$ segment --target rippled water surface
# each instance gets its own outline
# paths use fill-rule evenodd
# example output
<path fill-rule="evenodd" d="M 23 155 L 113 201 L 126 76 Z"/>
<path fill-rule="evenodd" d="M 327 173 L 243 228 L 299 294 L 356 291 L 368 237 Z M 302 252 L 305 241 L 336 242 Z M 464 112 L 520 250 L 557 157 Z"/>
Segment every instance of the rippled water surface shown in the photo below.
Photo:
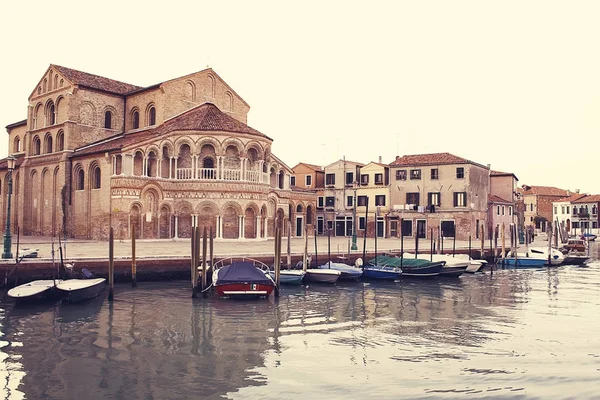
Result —
<path fill-rule="evenodd" d="M 566 266 L 541 270 L 501 270 L 451 279 L 408 280 L 392 283 L 351 283 L 332 286 L 284 287 L 279 299 L 247 301 L 193 298 L 187 282 L 139 283 L 137 289 L 124 284 L 115 288 L 115 301 L 111 303 L 103 296 L 84 304 L 18 307 L 3 302 L 0 316 L 2 396 L 7 399 L 175 399 L 199 398 L 266 399 L 366 398 L 389 399 L 483 398 L 548 399 L 600 399 L 600 262 L 593 261 L 588 267 Z"/>

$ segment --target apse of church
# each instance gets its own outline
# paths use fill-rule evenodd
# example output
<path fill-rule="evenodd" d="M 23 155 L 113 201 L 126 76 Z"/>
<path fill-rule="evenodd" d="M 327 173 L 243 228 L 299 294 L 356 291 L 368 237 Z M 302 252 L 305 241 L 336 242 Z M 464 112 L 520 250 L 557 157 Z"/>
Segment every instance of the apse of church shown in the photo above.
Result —
<path fill-rule="evenodd" d="M 51 64 L 30 95 L 27 119 L 8 126 L 10 154 L 17 157 L 13 195 L 13 221 L 23 235 L 55 236 L 61 233 L 72 238 L 106 240 L 112 225 L 117 239 L 130 239 L 133 231 L 139 239 L 166 239 L 189 238 L 193 226 L 208 227 L 217 239 L 266 239 L 273 236 L 276 221 L 288 230 L 287 220 L 293 221 L 292 236 L 303 234 L 306 221 L 313 221 L 315 217 L 305 215 L 315 209 L 316 196 L 314 191 L 292 187 L 290 183 L 291 169 L 271 152 L 273 140 L 246 124 L 249 105 L 210 68 L 199 72 L 144 88 Z"/>

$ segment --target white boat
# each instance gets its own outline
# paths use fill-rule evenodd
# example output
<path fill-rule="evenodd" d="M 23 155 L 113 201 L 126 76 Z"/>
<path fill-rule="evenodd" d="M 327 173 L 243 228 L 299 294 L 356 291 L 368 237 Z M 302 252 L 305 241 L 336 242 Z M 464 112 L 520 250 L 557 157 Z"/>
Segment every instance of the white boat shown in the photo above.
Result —
<path fill-rule="evenodd" d="M 529 247 L 525 253 L 525 256 L 537 257 L 542 258 L 548 260 L 548 247 Z M 562 252 L 555 248 L 551 248 L 550 257 L 551 265 L 560 265 L 564 261 L 565 257 Z"/>
<path fill-rule="evenodd" d="M 37 280 L 14 287 L 7 292 L 7 295 L 11 298 L 17 301 L 38 301 L 52 298 L 55 294 L 55 286 L 63 281 L 60 280 L 55 280 Z"/>
<path fill-rule="evenodd" d="M 69 302 L 73 303 L 93 298 L 99 295 L 104 290 L 106 279 L 104 278 L 93 278 L 89 279 L 70 279 L 59 282 L 56 287 L 60 296 Z"/>
<path fill-rule="evenodd" d="M 332 283 L 336 283 L 340 277 L 342 273 L 338 270 L 332 269 L 308 268 L 304 277 L 304 282 Z"/>
<path fill-rule="evenodd" d="M 26 258 L 37 258 L 38 256 L 39 249 L 25 248 L 21 248 L 18 253 L 18 257 L 19 259 Z"/>

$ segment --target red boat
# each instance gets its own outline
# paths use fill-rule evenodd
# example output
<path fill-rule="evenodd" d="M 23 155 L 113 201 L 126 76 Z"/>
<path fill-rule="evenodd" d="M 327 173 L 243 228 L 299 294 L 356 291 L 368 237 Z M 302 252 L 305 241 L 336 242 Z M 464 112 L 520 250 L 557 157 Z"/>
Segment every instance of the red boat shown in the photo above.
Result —
<path fill-rule="evenodd" d="M 215 264 L 215 269 L 213 273 L 213 284 L 219 297 L 242 298 L 268 297 L 275 287 L 275 283 L 268 273 L 269 268 L 265 264 L 255 260 L 247 259 L 236 260 L 230 259 L 221 260 Z"/>

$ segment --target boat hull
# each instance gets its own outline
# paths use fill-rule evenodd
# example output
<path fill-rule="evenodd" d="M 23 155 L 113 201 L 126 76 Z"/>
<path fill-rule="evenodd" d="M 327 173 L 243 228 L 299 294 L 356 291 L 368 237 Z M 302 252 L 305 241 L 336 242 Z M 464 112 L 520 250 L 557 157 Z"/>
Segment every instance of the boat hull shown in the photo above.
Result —
<path fill-rule="evenodd" d="M 280 284 L 287 285 L 298 285 L 302 284 L 303 279 L 305 275 L 304 271 L 286 270 L 282 270 L 284 271 L 280 271 L 279 280 L 280 278 Z M 274 271 L 270 271 L 269 273 L 272 279 L 275 280 L 275 275 Z"/>
<path fill-rule="evenodd" d="M 434 262 L 429 265 L 413 267 L 413 266 L 401 266 L 402 273 L 402 277 L 428 277 L 439 276 L 443 268 L 444 268 L 445 262 Z"/>
<path fill-rule="evenodd" d="M 396 280 L 400 278 L 403 272 L 399 269 L 387 267 L 375 266 L 367 266 L 363 268 L 363 273 L 362 278 L 366 280 Z"/>
<path fill-rule="evenodd" d="M 340 277 L 341 273 L 335 270 L 313 269 L 307 269 L 304 279 L 305 282 L 322 283 L 336 283 Z"/>
<path fill-rule="evenodd" d="M 445 277 L 458 277 L 462 275 L 466 271 L 468 267 L 462 266 L 451 266 L 445 265 L 440 272 L 439 275 Z"/>
<path fill-rule="evenodd" d="M 563 263 L 565 265 L 581 265 L 586 263 L 590 258 L 589 256 L 579 256 L 575 255 L 575 256 L 566 255 L 564 260 Z"/>
<path fill-rule="evenodd" d="M 248 283 L 233 283 L 229 284 L 219 285 L 214 286 L 219 297 L 236 298 L 249 298 L 268 297 L 272 292 L 275 286 L 271 285 Z"/>
<path fill-rule="evenodd" d="M 63 281 L 56 286 L 58 292 L 63 301 L 71 303 L 79 302 L 97 297 L 105 288 L 106 278 L 95 278 L 93 279 L 71 279 Z"/>
<path fill-rule="evenodd" d="M 20 303 L 31 302 L 38 302 L 55 299 L 57 294 L 54 285 L 62 281 L 58 280 L 37 280 L 16 287 L 9 290 L 7 294 L 10 298 Z"/>
<path fill-rule="evenodd" d="M 529 258 L 525 257 L 521 258 L 507 257 L 504 261 L 506 266 L 510 267 L 521 268 L 540 268 L 545 266 L 548 260 L 543 259 Z"/>

